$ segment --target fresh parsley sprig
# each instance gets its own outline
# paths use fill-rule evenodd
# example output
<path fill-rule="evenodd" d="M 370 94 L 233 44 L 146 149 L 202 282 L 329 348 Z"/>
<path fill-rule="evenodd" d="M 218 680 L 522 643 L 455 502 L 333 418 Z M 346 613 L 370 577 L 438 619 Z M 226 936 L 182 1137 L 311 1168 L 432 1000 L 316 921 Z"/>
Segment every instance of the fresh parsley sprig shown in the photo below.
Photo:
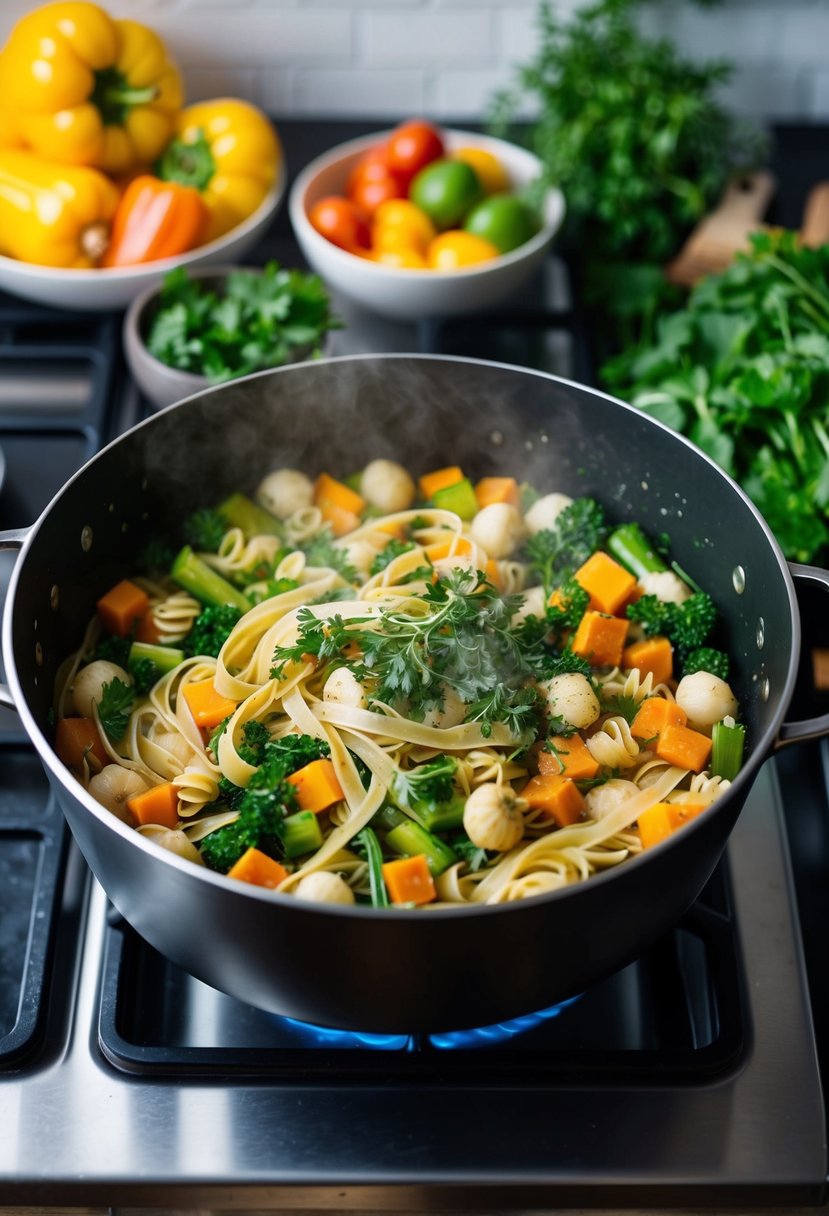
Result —
<path fill-rule="evenodd" d="M 120 740 L 125 733 L 134 702 L 134 688 L 117 678 L 103 685 L 101 698 L 98 703 L 98 714 L 101 725 L 109 739 L 113 742 Z"/>

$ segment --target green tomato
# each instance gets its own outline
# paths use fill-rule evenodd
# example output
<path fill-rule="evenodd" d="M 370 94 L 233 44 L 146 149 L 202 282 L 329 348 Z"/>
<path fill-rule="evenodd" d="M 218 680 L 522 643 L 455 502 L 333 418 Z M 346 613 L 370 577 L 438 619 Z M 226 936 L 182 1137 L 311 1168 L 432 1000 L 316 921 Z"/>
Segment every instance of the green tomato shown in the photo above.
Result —
<path fill-rule="evenodd" d="M 470 165 L 458 160 L 441 159 L 430 164 L 419 172 L 412 181 L 409 196 L 411 201 L 429 216 L 435 226 L 441 230 L 457 227 L 469 211 L 483 197 L 483 189 L 477 175 Z"/>
<path fill-rule="evenodd" d="M 540 226 L 532 209 L 516 195 L 501 194 L 490 196 L 478 204 L 467 217 L 464 226 L 466 231 L 489 241 L 497 247 L 501 253 L 506 253 L 523 244 L 536 234 Z"/>

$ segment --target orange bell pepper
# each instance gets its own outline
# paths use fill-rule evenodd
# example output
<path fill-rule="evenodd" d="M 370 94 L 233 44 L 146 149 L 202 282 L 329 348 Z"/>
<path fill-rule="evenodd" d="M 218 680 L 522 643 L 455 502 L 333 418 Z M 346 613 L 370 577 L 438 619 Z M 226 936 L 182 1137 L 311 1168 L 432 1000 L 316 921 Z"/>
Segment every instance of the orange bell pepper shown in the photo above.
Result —
<path fill-rule="evenodd" d="M 121 267 L 141 264 L 183 253 L 196 246 L 205 220 L 206 208 L 197 189 L 172 182 L 164 182 L 146 173 L 133 179 L 126 187 L 115 212 L 110 242 L 102 263 L 106 267 Z"/>

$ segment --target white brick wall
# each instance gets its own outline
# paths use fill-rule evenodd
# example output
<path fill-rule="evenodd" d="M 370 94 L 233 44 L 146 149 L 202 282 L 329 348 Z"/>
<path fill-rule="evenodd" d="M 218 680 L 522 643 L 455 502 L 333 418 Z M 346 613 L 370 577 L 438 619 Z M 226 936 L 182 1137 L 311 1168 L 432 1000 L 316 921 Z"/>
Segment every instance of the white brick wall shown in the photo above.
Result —
<path fill-rule="evenodd" d="M 536 0 L 101 0 L 110 13 L 146 21 L 164 36 L 184 71 L 191 100 L 224 93 L 246 96 L 279 117 L 394 117 L 418 113 L 438 118 L 481 119 L 495 90 L 511 82 L 515 66 L 528 60 L 535 41 Z M 659 0 L 645 16 L 650 30 L 672 37 L 689 55 L 730 59 L 736 69 L 723 97 L 736 111 L 764 118 L 829 120 L 829 4 L 822 0 L 723 0 L 713 9 L 700 9 L 672 0 Z M 4 39 L 16 18 L 38 5 L 30 0 L 0 0 L 0 39 Z M 554 0 L 562 13 L 572 12 L 579 0 Z"/>

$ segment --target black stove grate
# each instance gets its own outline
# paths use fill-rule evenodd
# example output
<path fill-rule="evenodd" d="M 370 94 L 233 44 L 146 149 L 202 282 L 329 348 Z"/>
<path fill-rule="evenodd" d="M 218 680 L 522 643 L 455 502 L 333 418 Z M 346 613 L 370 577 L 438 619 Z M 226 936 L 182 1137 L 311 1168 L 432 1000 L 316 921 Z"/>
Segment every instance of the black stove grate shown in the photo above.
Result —
<path fill-rule="evenodd" d="M 250 1078 L 259 1080 L 360 1082 L 378 1074 L 423 1082 L 436 1079 L 548 1085 L 587 1078 L 598 1084 L 703 1084 L 737 1066 L 748 1036 L 737 925 L 730 898 L 727 865 L 723 861 L 683 923 L 639 959 L 552 1016 L 530 1015 L 522 1024 L 434 1035 L 365 1035 L 321 1029 L 259 1011 L 203 985 L 149 947 L 116 913 L 108 925 L 98 1027 L 99 1046 L 108 1061 L 124 1072 L 161 1077 Z"/>

